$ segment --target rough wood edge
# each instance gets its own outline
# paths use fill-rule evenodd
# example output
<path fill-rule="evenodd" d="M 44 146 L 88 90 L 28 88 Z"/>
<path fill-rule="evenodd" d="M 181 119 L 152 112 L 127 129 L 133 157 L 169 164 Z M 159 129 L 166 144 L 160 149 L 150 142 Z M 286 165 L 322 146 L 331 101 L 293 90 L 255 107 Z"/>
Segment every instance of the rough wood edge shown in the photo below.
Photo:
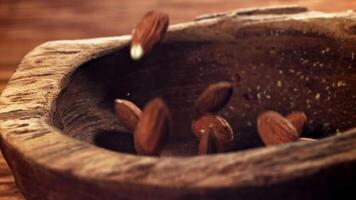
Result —
<path fill-rule="evenodd" d="M 300 6 L 294 5 L 289 5 L 287 6 L 282 6 L 284 7 L 278 6 L 264 7 L 248 8 L 240 9 L 229 11 L 214 13 L 209 14 L 201 15 L 195 18 L 194 20 L 197 21 L 215 18 L 218 18 L 226 16 L 243 15 L 263 15 L 267 14 L 274 15 L 289 14 L 293 14 L 307 12 L 308 8 Z"/>
<path fill-rule="evenodd" d="M 64 177 L 70 177 L 91 184 L 99 186 L 108 181 L 118 184 L 112 187 L 116 189 L 138 186 L 143 190 L 153 186 L 175 189 L 180 188 L 172 194 L 179 195 L 196 188 L 201 191 L 211 188 L 245 187 L 263 185 L 269 185 L 298 177 L 306 176 L 317 173 L 319 169 L 356 160 L 356 128 L 342 134 L 311 143 L 297 143 L 228 154 L 187 158 L 168 158 L 160 159 L 145 157 L 139 157 L 107 151 L 67 137 L 51 126 L 50 116 L 55 98 L 64 87 L 72 72 L 83 63 L 94 58 L 113 51 L 126 45 L 130 39 L 129 35 L 124 37 L 101 38 L 84 40 L 48 42 L 34 49 L 24 58 L 16 72 L 12 77 L 7 88 L 3 91 L 0 101 L 0 127 L 2 148 L 9 164 L 22 191 L 28 192 L 21 182 L 23 174 L 17 164 L 19 160 L 28 164 L 29 168 L 36 168 L 40 174 L 42 170 L 50 174 L 60 174 Z M 293 28 L 302 31 L 317 30 L 330 37 L 343 37 L 355 39 L 355 35 L 347 33 L 340 25 L 356 18 L 356 14 L 351 12 L 337 14 L 307 13 L 303 16 L 297 14 L 282 18 L 274 15 L 267 17 L 261 16 L 265 21 L 261 22 L 254 16 L 237 17 L 233 16 L 198 21 L 172 26 L 166 41 L 203 40 L 233 40 L 232 36 L 227 33 L 240 28 L 256 25 L 263 26 L 272 26 L 286 29 Z M 213 29 L 223 24 L 226 31 L 217 36 Z M 331 152 L 336 147 L 340 148 L 340 152 Z M 33 180 L 41 184 L 40 176 Z M 42 90 L 50 91 L 43 96 Z M 113 188 L 101 188 L 108 191 Z M 308 158 L 314 158 L 311 162 Z M 333 19 L 329 21 L 323 19 Z"/>

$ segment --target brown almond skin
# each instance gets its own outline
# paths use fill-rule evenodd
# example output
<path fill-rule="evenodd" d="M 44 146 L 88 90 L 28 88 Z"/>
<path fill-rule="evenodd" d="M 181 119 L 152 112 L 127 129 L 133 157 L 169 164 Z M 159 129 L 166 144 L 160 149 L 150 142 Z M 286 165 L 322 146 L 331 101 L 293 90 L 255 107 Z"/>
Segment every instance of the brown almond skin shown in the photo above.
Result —
<path fill-rule="evenodd" d="M 192 121 L 192 130 L 195 135 L 199 138 L 200 138 L 204 135 L 210 132 L 210 129 L 213 129 L 213 131 L 217 139 L 219 145 L 218 146 L 218 152 L 223 152 L 226 148 L 229 144 L 230 145 L 233 140 L 234 136 L 233 131 L 229 123 L 223 118 L 219 116 L 207 114 L 206 114 Z"/>
<path fill-rule="evenodd" d="M 133 103 L 129 101 L 121 99 L 116 99 L 115 102 L 115 109 L 116 115 L 120 122 L 122 126 L 123 126 L 129 131 L 132 133 L 135 131 L 137 125 L 139 120 L 142 113 L 141 109 L 139 108 Z"/>
<path fill-rule="evenodd" d="M 295 128 L 299 135 L 299 137 L 302 133 L 304 128 L 305 128 L 307 121 L 307 117 L 305 113 L 303 112 L 293 112 L 286 116 L 286 119 L 290 121 L 291 123 Z"/>
<path fill-rule="evenodd" d="M 223 81 L 224 82 L 220 82 L 213 84 L 209 85 L 201 94 L 198 98 L 196 102 L 196 109 L 199 114 L 208 113 L 213 113 L 221 109 L 221 108 L 225 106 L 231 97 L 233 92 L 233 87 L 232 83 Z"/>
<path fill-rule="evenodd" d="M 164 37 L 167 31 L 169 23 L 169 16 L 166 14 L 161 12 L 155 11 L 154 12 L 153 10 L 146 13 L 141 20 L 137 25 L 133 32 L 132 40 L 131 43 L 131 47 L 134 45 L 140 44 L 144 50 L 144 54 L 145 54 L 149 53 L 155 44 L 161 41 Z"/>
<path fill-rule="evenodd" d="M 208 133 L 202 135 L 199 142 L 199 155 L 204 155 L 217 153 L 218 151 L 218 142 L 216 136 L 215 132 L 214 134 L 214 129 L 210 129 Z"/>
<path fill-rule="evenodd" d="M 138 124 L 134 134 L 134 141 L 135 147 L 137 154 L 142 155 L 147 155 L 158 156 L 161 152 L 166 142 L 168 136 L 171 131 L 171 115 L 169 110 L 167 106 L 163 101 L 163 100 L 159 98 L 155 98 L 155 99 L 149 102 L 145 107 L 141 116 L 141 118 Z"/>
<path fill-rule="evenodd" d="M 257 122 L 257 124 L 258 132 L 261 138 L 265 145 L 269 146 L 270 145 L 274 145 L 288 143 L 294 141 L 296 141 L 299 137 L 299 135 L 294 127 L 288 120 L 278 113 L 273 111 L 268 111 L 259 115 Z"/>

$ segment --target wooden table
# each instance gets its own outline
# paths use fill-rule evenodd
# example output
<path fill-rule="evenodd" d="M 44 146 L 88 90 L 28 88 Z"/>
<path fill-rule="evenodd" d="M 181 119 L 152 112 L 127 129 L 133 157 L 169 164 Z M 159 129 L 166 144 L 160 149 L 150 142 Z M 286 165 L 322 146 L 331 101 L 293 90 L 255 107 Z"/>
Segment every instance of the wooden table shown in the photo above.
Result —
<path fill-rule="evenodd" d="M 249 0 L 251 1 L 237 0 L 233 1 L 227 0 L 191 0 L 187 1 L 175 0 L 168 1 L 164 0 L 151 0 L 147 1 L 131 0 L 126 1 L 108 0 L 104 1 L 84 0 L 69 1 L 61 0 L 52 1 L 40 0 L 1 0 L 0 8 L 0 92 L 2 91 L 11 75 L 21 60 L 27 52 L 36 46 L 48 40 L 69 39 L 99 37 L 126 34 L 128 34 L 145 12 L 151 9 L 157 9 L 170 13 L 171 23 L 175 23 L 187 21 L 192 19 L 196 16 L 202 14 L 230 10 L 238 8 L 262 6 L 268 6 L 292 4 L 296 4 L 306 6 L 311 9 L 325 11 L 341 11 L 351 9 L 356 9 L 356 0 L 317 0 L 313 1 L 307 0 Z M 0 158 L 0 199 L 23 199 L 17 190 L 11 173 L 1 155 Z"/>
<path fill-rule="evenodd" d="M 22 195 L 19 192 L 16 187 L 13 176 L 12 176 L 11 172 L 8 167 L 8 166 L 2 156 L 1 154 L 0 165 L 0 199 L 12 200 L 16 200 L 23 199 Z"/>

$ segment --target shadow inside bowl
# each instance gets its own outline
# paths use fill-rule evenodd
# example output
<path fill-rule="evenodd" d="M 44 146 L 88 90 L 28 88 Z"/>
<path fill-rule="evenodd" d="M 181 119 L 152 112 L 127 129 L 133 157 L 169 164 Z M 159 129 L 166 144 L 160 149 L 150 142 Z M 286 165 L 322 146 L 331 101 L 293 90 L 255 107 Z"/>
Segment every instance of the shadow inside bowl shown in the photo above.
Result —
<path fill-rule="evenodd" d="M 126 46 L 112 53 L 90 61 L 79 67 L 71 77 L 69 83 L 59 96 L 53 118 L 54 124 L 69 136 L 112 150 L 133 153 L 133 138 L 120 124 L 113 113 L 113 102 L 117 97 L 135 102 L 141 109 L 150 100 L 158 96 L 166 101 L 173 115 L 174 131 L 169 137 L 169 141 L 163 154 L 171 156 L 196 155 L 197 149 L 197 140 L 189 129 L 194 113 L 194 101 L 207 85 L 219 81 L 233 80 L 234 86 L 234 93 L 229 103 L 218 113 L 229 121 L 235 133 L 234 143 L 228 151 L 234 151 L 263 146 L 256 129 L 256 120 L 259 113 L 268 110 L 274 110 L 286 115 L 293 111 L 304 111 L 309 118 L 308 125 L 302 135 L 306 137 L 321 138 L 355 126 L 356 100 L 355 87 L 356 74 L 355 59 L 356 46 L 346 40 L 340 40 L 317 34 L 294 31 L 264 30 L 242 30 L 236 33 L 234 41 L 222 42 L 175 42 L 163 43 L 154 48 L 152 52 L 140 61 L 131 61 L 129 54 L 129 48 Z"/>
<path fill-rule="evenodd" d="M 135 153 L 135 151 L 132 134 L 131 133 L 123 132 L 108 131 L 105 131 L 101 132 L 97 132 L 94 137 L 93 139 L 93 143 L 100 147 L 108 149 L 113 151 L 117 151 L 127 153 Z"/>

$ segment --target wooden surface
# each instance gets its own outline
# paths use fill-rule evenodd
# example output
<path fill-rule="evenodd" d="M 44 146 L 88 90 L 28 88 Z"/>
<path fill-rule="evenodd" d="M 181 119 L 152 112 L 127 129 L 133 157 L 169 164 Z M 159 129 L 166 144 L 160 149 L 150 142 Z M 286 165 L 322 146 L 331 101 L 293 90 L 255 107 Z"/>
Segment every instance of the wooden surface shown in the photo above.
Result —
<path fill-rule="evenodd" d="M 248 1 L 240 0 L 235 1 L 225 0 L 200 0 L 180 1 L 176 0 L 168 1 L 159 0 L 143 1 L 136 0 L 126 1 L 118 1 L 114 0 L 104 1 L 86 1 L 82 0 L 74 1 L 68 1 L 60 0 L 56 1 L 36 0 L 1 0 L 0 6 L 0 94 L 10 76 L 25 54 L 34 47 L 49 40 L 83 38 L 109 36 L 129 33 L 136 23 L 145 12 L 150 9 L 159 9 L 170 13 L 172 23 L 188 21 L 198 15 L 212 12 L 216 12 L 252 6 L 269 6 L 274 5 L 297 4 L 307 6 L 311 9 L 325 11 L 340 11 L 356 8 L 356 0 L 319 0 L 315 1 L 303 0 L 276 0 L 252 0 Z M 13 188 L 14 184 L 9 176 L 9 171 L 2 159 L 0 170 L 0 177 L 7 181 L 1 182 L 0 195 L 7 196 L 14 190 L 8 188 Z"/>
<path fill-rule="evenodd" d="M 114 117 L 106 101 L 107 95 L 100 88 L 109 89 L 110 83 L 127 75 L 126 67 L 117 67 L 124 60 L 129 60 L 127 48 L 117 48 L 127 46 L 130 38 L 126 36 L 87 40 L 52 42 L 43 45 L 30 52 L 13 77 L 11 83 L 0 98 L 0 123 L 3 152 L 14 172 L 21 189 L 28 199 L 104 199 L 158 199 L 222 199 L 259 199 L 263 197 L 271 199 L 324 199 L 337 196 L 341 198 L 352 192 L 356 174 L 354 170 L 356 163 L 356 128 L 338 135 L 311 143 L 306 142 L 210 156 L 158 158 L 134 156 L 105 150 L 64 135 L 59 129 L 70 128 L 66 133 L 87 133 L 94 130 L 110 131 L 120 124 L 110 122 Z M 336 75 L 324 73 L 325 78 L 335 81 L 341 72 L 342 78 L 349 78 L 355 75 L 354 66 L 350 61 L 354 59 L 355 43 L 355 24 L 356 12 L 348 12 L 331 15 L 306 11 L 297 7 L 296 9 L 273 9 L 226 13 L 224 18 L 208 16 L 203 20 L 171 27 L 164 44 L 160 45 L 152 55 L 151 59 L 133 64 L 135 68 L 129 67 L 141 77 L 148 71 L 158 69 L 148 64 L 164 62 L 160 60 L 159 51 L 167 57 L 161 59 L 177 60 L 182 68 L 199 68 L 207 64 L 205 79 L 213 75 L 217 68 L 228 67 L 219 62 L 219 55 L 201 58 L 199 53 L 219 54 L 224 58 L 235 58 L 244 65 L 259 58 L 275 62 L 281 59 L 279 65 L 271 65 L 270 70 L 276 70 L 283 65 L 285 72 L 298 83 L 294 66 L 288 64 L 289 59 L 300 64 L 301 60 L 296 58 L 313 55 L 304 66 L 314 73 L 322 73 L 319 67 L 329 71 L 339 69 Z M 94 64 L 78 70 L 84 89 L 74 93 L 77 102 L 73 102 L 67 112 L 57 115 L 60 104 L 59 94 L 67 84 L 68 76 L 83 63 L 110 52 L 112 53 L 93 62 Z M 243 45 L 256 55 L 255 59 L 248 57 L 244 60 L 236 52 L 224 51 L 230 45 Z M 329 45 L 337 64 L 343 64 L 334 68 L 323 62 L 331 60 L 324 55 L 325 51 L 322 45 Z M 344 91 L 350 96 L 346 89 L 356 85 L 346 79 L 347 87 L 340 87 L 337 91 Z M 167 77 L 162 73 L 157 75 L 158 80 L 165 80 L 173 75 L 167 70 Z M 103 118 L 96 118 L 84 113 L 89 110 L 93 113 L 103 114 Z M 99 71 L 95 68 L 100 60 L 105 69 Z M 349 98 L 338 99 L 347 105 L 353 101 Z M 184 56 L 184 51 L 189 55 L 190 49 L 195 57 Z M 176 81 L 188 80 L 185 74 Z M 116 76 L 113 70 L 125 70 Z M 164 84 L 154 83 L 159 88 L 164 89 Z M 98 84 L 87 84 L 85 77 L 91 81 Z M 111 56 L 117 63 L 113 63 L 107 57 Z M 93 74 L 84 72 L 93 68 Z M 74 110 L 84 108 L 83 113 Z M 92 94 L 91 98 L 85 98 L 87 94 Z M 314 61 L 319 61 L 319 65 L 314 65 Z M 205 50 L 198 45 L 205 45 Z M 270 77 L 263 76 L 264 81 Z M 189 62 L 196 64 L 190 67 Z M 267 45 L 262 41 L 270 41 Z M 75 122 L 79 125 L 71 127 Z M 242 79 L 249 80 L 251 76 Z M 260 13 L 272 14 L 267 16 Z M 52 106 L 56 99 L 56 106 Z M 318 107 L 312 107 L 317 111 Z"/>
<path fill-rule="evenodd" d="M 46 41 L 52 40 L 99 37 L 125 34 L 129 33 L 136 23 L 147 10 L 152 9 L 157 9 L 162 10 L 170 14 L 171 19 L 171 23 L 183 22 L 193 19 L 195 16 L 207 13 L 216 12 L 249 7 L 294 4 L 305 6 L 313 10 L 328 11 L 343 11 L 349 9 L 356 9 L 356 0 L 286 0 L 237 0 L 233 1 L 229 0 L 173 0 L 169 1 L 161 0 L 149 0 L 145 1 L 137 0 L 109 0 L 105 1 L 83 0 L 70 1 L 62 0 L 51 1 L 43 0 L 1 0 L 0 7 L 0 92 L 10 76 L 25 54 L 34 47 Z"/>
<path fill-rule="evenodd" d="M 22 195 L 18 191 L 14 181 L 14 179 L 11 172 L 9 171 L 8 166 L 4 159 L 0 159 L 0 199 L 7 200 L 18 200 L 23 199 Z"/>

